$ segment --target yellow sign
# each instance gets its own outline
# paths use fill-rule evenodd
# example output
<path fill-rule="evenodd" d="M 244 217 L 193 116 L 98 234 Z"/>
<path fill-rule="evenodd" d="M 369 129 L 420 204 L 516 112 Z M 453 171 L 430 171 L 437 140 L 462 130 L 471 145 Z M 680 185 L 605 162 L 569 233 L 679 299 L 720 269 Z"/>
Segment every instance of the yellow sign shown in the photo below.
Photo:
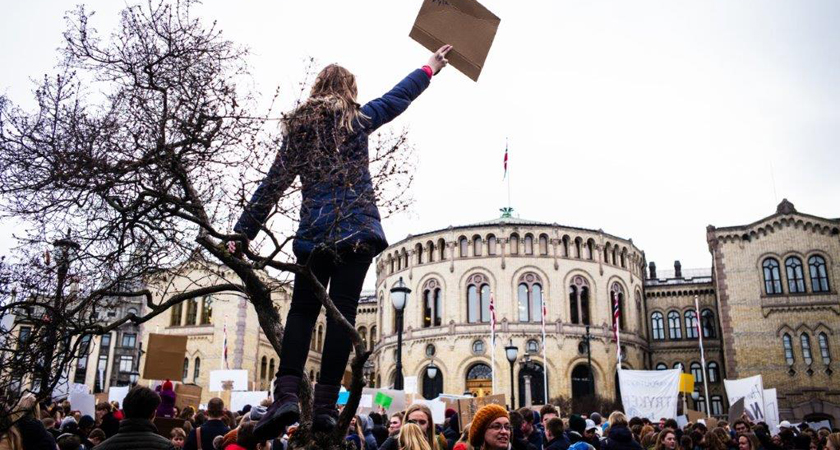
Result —
<path fill-rule="evenodd" d="M 695 382 L 693 374 L 688 374 L 682 373 L 680 381 L 680 392 L 687 393 L 685 394 L 690 394 L 694 392 L 694 384 Z"/>

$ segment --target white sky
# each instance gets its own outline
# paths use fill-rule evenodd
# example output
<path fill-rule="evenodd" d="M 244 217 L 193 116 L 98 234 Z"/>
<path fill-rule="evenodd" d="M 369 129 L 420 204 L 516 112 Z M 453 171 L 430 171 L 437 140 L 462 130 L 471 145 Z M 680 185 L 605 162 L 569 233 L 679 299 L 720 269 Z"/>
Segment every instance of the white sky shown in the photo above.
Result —
<path fill-rule="evenodd" d="M 448 67 L 394 126 L 409 126 L 419 161 L 413 193 L 417 201 L 412 211 L 384 222 L 391 243 L 420 232 L 495 218 L 507 197 L 501 171 L 505 140 L 509 136 L 513 207 L 522 218 L 597 229 L 631 239 L 663 270 L 679 258 L 685 268 L 710 266 L 705 236 L 705 225 L 728 226 L 748 223 L 773 213 L 784 196 L 802 212 L 838 218 L 840 137 L 840 2 L 808 0 L 631 1 L 577 0 L 514 1 L 484 0 L 483 4 L 503 19 L 479 83 Z M 251 66 L 258 86 L 269 96 L 277 85 L 290 105 L 307 56 L 344 65 L 358 76 L 361 102 L 382 94 L 411 70 L 424 64 L 430 53 L 408 37 L 421 0 L 309 1 L 207 1 L 199 10 L 208 21 L 216 18 L 229 39 L 252 48 Z M 51 71 L 64 27 L 63 14 L 76 2 L 53 0 L 6 2 L 0 22 L 0 90 L 17 102 L 29 100 L 30 79 Z M 98 13 L 93 24 L 103 31 L 112 29 L 125 2 L 97 0 L 85 3 Z M 0 231 L 0 243 L 10 243 L 11 226 Z M 375 279 L 371 272 L 365 286 L 372 289 Z"/>

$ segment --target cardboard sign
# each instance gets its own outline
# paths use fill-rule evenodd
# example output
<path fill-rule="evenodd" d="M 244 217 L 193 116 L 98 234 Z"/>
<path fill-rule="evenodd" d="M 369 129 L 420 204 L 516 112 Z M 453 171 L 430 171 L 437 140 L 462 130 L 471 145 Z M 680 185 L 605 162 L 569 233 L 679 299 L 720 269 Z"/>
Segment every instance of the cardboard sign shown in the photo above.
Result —
<path fill-rule="evenodd" d="M 459 410 L 459 420 L 464 424 L 472 422 L 475 413 L 482 407 L 489 404 L 496 404 L 504 407 L 506 404 L 506 398 L 504 394 L 498 394 L 483 397 L 463 399 L 458 400 Z"/>
<path fill-rule="evenodd" d="M 176 400 L 175 405 L 179 410 L 183 410 L 187 406 L 191 406 L 197 410 L 201 400 L 202 389 L 200 386 L 192 384 L 184 384 L 180 383 L 175 386 Z"/>
<path fill-rule="evenodd" d="M 175 428 L 183 428 L 186 421 L 185 419 L 175 418 L 171 418 L 155 417 L 153 421 L 154 424 L 157 429 L 157 434 L 169 439 L 171 430 Z"/>
<path fill-rule="evenodd" d="M 449 62 L 457 69 L 476 82 L 482 69 L 500 23 L 500 19 L 475 0 L 424 0 L 409 36 L 431 51 L 436 51 L 447 43 L 454 47 L 447 55 Z"/>
<path fill-rule="evenodd" d="M 143 379 L 154 380 L 180 380 L 183 374 L 183 365 L 186 352 L 187 336 L 179 336 L 150 333 L 146 354 L 143 375 Z"/>
<path fill-rule="evenodd" d="M 685 411 L 688 418 L 689 422 L 693 423 L 697 423 L 698 420 L 702 420 L 706 418 L 706 414 L 705 413 L 689 409 Z"/>
<path fill-rule="evenodd" d="M 220 391 L 219 392 L 227 390 L 234 391 L 248 391 L 248 370 L 215 370 L 210 372 L 209 390 L 212 391 Z"/>

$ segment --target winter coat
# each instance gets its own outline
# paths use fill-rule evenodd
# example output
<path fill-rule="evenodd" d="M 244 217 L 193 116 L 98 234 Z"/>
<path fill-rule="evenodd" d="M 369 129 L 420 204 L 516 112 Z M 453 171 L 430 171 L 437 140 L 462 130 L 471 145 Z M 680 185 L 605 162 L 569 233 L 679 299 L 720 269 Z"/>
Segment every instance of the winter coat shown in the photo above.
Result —
<path fill-rule="evenodd" d="M 120 421 L 119 430 L 113 437 L 107 439 L 93 449 L 96 450 L 169 450 L 173 448 L 170 440 L 159 435 L 156 427 L 149 419 L 130 419 Z"/>
<path fill-rule="evenodd" d="M 546 443 L 544 447 L 545 450 L 564 450 L 568 449 L 571 444 L 568 438 L 564 433 L 559 436 L 555 437 L 551 440 Z"/>
<path fill-rule="evenodd" d="M 398 435 L 389 436 L 385 441 L 379 448 L 378 450 L 399 450 Z"/>
<path fill-rule="evenodd" d="M 230 428 L 226 426 L 222 420 L 216 419 L 210 419 L 200 427 L 201 431 L 202 450 L 213 450 L 213 441 L 216 436 L 223 436 L 230 431 Z M 184 444 L 184 450 L 197 450 L 196 433 L 196 429 L 192 429 Z"/>
<path fill-rule="evenodd" d="M 21 436 L 21 440 L 23 445 L 23 449 L 28 450 L 56 450 L 56 439 L 46 429 L 41 421 L 35 419 L 31 416 L 27 416 L 19 420 L 16 425 Z"/>
<path fill-rule="evenodd" d="M 627 426 L 614 426 L 609 429 L 608 437 L 602 440 L 600 446 L 601 450 L 643 450 L 640 444 L 633 440 L 632 434 L 630 430 Z"/>
<path fill-rule="evenodd" d="M 307 135 L 338 136 L 338 120 L 324 119 L 316 121 L 315 132 L 288 133 L 268 174 L 256 191 L 234 228 L 236 232 L 243 233 L 252 240 L 284 192 L 299 174 L 302 186 L 302 200 L 299 225 L 293 244 L 293 251 L 300 257 L 308 255 L 320 244 L 338 252 L 346 250 L 358 251 L 362 250 L 374 256 L 382 252 L 388 245 L 381 223 L 369 170 L 368 136 L 403 112 L 430 85 L 429 75 L 417 68 L 381 98 L 373 100 L 361 107 L 361 112 L 365 117 L 354 122 L 352 135 L 323 139 L 318 148 L 304 148 Z"/>
<path fill-rule="evenodd" d="M 177 395 L 174 391 L 170 389 L 171 390 L 163 390 L 159 393 L 161 398 L 161 402 L 156 411 L 156 417 L 162 417 L 171 418 L 175 416 L 175 404 Z"/>
<path fill-rule="evenodd" d="M 118 431 L 120 427 L 120 421 L 115 417 L 113 413 L 109 412 L 103 416 L 99 427 L 106 434 L 106 438 L 109 438 L 115 435 Z"/>

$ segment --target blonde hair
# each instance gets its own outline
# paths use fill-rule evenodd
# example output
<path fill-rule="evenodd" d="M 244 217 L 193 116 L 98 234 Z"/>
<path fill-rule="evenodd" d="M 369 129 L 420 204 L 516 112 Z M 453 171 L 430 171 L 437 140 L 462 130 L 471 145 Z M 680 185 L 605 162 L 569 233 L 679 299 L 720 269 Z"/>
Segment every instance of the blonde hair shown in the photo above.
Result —
<path fill-rule="evenodd" d="M 408 423 L 403 425 L 400 431 L 398 439 L 399 449 L 402 450 L 431 450 L 430 444 L 428 443 L 424 434 L 420 426 L 412 423 Z"/>
<path fill-rule="evenodd" d="M 421 411 L 426 415 L 428 423 L 426 434 L 427 441 L 430 446 L 431 450 L 439 450 L 439 446 L 435 434 L 435 426 L 430 408 L 423 404 L 412 404 L 405 412 L 403 421 L 404 425 L 408 423 L 410 414 L 416 411 Z"/>
<path fill-rule="evenodd" d="M 611 428 L 616 425 L 620 425 L 627 426 L 628 424 L 628 420 L 626 416 L 623 412 L 619 411 L 613 411 L 608 418 L 609 428 Z"/>
<path fill-rule="evenodd" d="M 336 64 L 330 64 L 322 69 L 318 75 L 310 91 L 310 97 L 284 118 L 283 125 L 285 134 L 292 132 L 298 126 L 318 118 L 316 112 L 324 110 L 338 112 L 338 129 L 353 133 L 353 123 L 361 119 L 368 118 L 361 111 L 360 106 L 356 101 L 358 90 L 355 77 L 349 70 Z"/>

